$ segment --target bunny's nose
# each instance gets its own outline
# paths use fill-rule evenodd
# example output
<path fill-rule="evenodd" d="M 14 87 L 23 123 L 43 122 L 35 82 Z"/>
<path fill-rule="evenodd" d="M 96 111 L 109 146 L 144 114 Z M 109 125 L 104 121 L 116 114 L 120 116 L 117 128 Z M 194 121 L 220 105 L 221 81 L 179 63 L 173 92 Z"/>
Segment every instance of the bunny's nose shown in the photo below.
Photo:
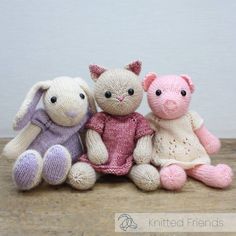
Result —
<path fill-rule="evenodd" d="M 164 107 L 169 110 L 175 110 L 177 107 L 177 103 L 175 101 L 171 100 L 167 100 L 164 104 Z"/>
<path fill-rule="evenodd" d="M 121 103 L 123 101 L 125 97 L 123 96 L 117 96 L 116 99 L 118 99 Z"/>
<path fill-rule="evenodd" d="M 64 113 L 66 114 L 66 115 L 71 118 L 75 118 L 78 114 L 78 112 L 70 111 Z"/>

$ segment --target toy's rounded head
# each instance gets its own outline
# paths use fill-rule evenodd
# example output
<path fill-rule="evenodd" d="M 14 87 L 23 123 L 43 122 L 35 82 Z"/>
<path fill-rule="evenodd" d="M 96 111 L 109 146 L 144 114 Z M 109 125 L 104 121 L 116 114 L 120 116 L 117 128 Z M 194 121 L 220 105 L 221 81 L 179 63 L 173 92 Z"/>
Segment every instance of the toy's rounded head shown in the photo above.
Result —
<path fill-rule="evenodd" d="M 138 77 L 141 70 L 141 62 L 137 61 L 128 65 L 123 69 L 106 69 L 97 65 L 90 65 L 89 69 L 90 69 L 91 76 L 95 82 L 95 87 L 94 91 L 95 99 L 99 107 L 104 111 L 112 115 L 116 115 L 121 116 L 127 115 L 135 111 L 141 103 L 143 95 L 143 91 L 141 83 Z"/>
<path fill-rule="evenodd" d="M 151 109 L 156 116 L 162 119 L 176 119 L 184 115 L 188 110 L 191 99 L 191 95 L 194 91 L 194 86 L 192 82 L 190 77 L 186 75 L 174 75 L 158 76 L 154 73 L 149 73 L 144 79 L 143 83 L 143 87 L 145 91 L 147 91 L 148 102 Z"/>

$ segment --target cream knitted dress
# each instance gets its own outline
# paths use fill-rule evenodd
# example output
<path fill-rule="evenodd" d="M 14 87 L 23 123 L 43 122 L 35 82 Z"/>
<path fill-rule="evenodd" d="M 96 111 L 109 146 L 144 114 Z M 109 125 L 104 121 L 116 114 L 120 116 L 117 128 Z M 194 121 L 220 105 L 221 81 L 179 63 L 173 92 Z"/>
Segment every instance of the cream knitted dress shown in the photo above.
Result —
<path fill-rule="evenodd" d="M 192 168 L 197 165 L 202 164 L 210 164 L 210 159 L 204 148 L 199 141 L 198 137 L 195 135 L 194 131 L 200 128 L 203 123 L 203 119 L 195 112 L 188 112 L 183 116 L 179 118 L 172 120 L 167 120 L 161 119 L 156 116 L 151 112 L 145 117 L 149 120 L 152 129 L 156 130 L 153 140 L 153 146 L 152 161 L 154 165 L 164 167 L 173 164 L 177 164 L 186 169 Z"/>

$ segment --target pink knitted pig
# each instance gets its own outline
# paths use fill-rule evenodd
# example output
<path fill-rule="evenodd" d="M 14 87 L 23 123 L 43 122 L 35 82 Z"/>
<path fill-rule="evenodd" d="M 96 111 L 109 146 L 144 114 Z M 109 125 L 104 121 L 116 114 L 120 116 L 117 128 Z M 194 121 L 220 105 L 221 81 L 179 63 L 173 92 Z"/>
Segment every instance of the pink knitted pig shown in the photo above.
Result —
<path fill-rule="evenodd" d="M 220 148 L 220 143 L 219 139 L 209 132 L 204 125 L 201 117 L 196 112 L 188 111 L 192 93 L 194 92 L 194 86 L 189 76 L 185 75 L 170 75 L 158 77 L 155 73 L 149 73 L 145 78 L 143 82 L 144 91 L 147 91 L 148 102 L 152 112 L 146 116 L 150 122 L 151 126 L 156 132 L 153 138 L 153 146 L 152 163 L 156 166 L 160 167 L 160 177 L 162 187 L 169 190 L 176 190 L 181 189 L 186 181 L 187 175 L 200 181 L 209 186 L 217 188 L 227 188 L 232 182 L 233 173 L 230 167 L 224 164 L 212 165 L 208 154 L 213 154 L 218 152 Z"/>

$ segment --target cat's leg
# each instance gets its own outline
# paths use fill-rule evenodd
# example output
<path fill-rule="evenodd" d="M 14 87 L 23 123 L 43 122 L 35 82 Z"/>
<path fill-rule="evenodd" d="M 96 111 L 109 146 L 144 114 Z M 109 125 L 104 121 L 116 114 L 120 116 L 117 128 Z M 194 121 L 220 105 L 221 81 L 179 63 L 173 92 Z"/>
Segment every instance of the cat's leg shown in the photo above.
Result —
<path fill-rule="evenodd" d="M 164 189 L 171 190 L 180 190 L 184 185 L 186 181 L 187 177 L 187 176 L 184 169 L 181 167 L 177 165 L 172 164 L 172 165 L 161 168 L 160 173 L 160 177 L 161 185 Z"/>
<path fill-rule="evenodd" d="M 206 164 L 202 164 L 195 167 L 191 169 L 187 170 L 187 175 L 198 180 L 211 187 L 218 188 L 227 188 L 232 182 L 233 176 L 233 172 L 231 168 L 227 165 L 223 164 L 219 164 L 215 166 L 210 165 Z"/>
<path fill-rule="evenodd" d="M 17 188 L 21 190 L 29 190 L 35 187 L 40 183 L 42 179 L 42 175 L 43 161 L 41 156 L 37 151 L 33 150 L 27 150 L 20 155 L 16 161 L 13 167 L 13 172 L 12 174 L 13 180 Z"/>
<path fill-rule="evenodd" d="M 140 165 L 135 165 L 132 167 L 130 172 L 128 176 L 134 182 L 137 187 L 145 191 L 153 191 L 157 189 L 160 183 L 160 177 L 157 169 L 153 166 L 149 164 L 138 164 Z"/>
<path fill-rule="evenodd" d="M 44 180 L 48 183 L 52 185 L 58 185 L 64 182 L 66 179 L 70 169 L 71 169 L 72 161 L 71 155 L 67 149 L 64 146 L 60 145 L 55 145 L 51 147 L 50 147 L 45 154 L 43 160 L 43 169 L 42 176 Z"/>
<path fill-rule="evenodd" d="M 68 175 L 68 179 L 67 182 L 74 188 L 80 190 L 87 190 L 93 187 L 96 181 L 100 176 L 100 174 L 95 171 L 92 166 L 87 163 L 83 162 L 76 162 L 72 167 Z"/>

